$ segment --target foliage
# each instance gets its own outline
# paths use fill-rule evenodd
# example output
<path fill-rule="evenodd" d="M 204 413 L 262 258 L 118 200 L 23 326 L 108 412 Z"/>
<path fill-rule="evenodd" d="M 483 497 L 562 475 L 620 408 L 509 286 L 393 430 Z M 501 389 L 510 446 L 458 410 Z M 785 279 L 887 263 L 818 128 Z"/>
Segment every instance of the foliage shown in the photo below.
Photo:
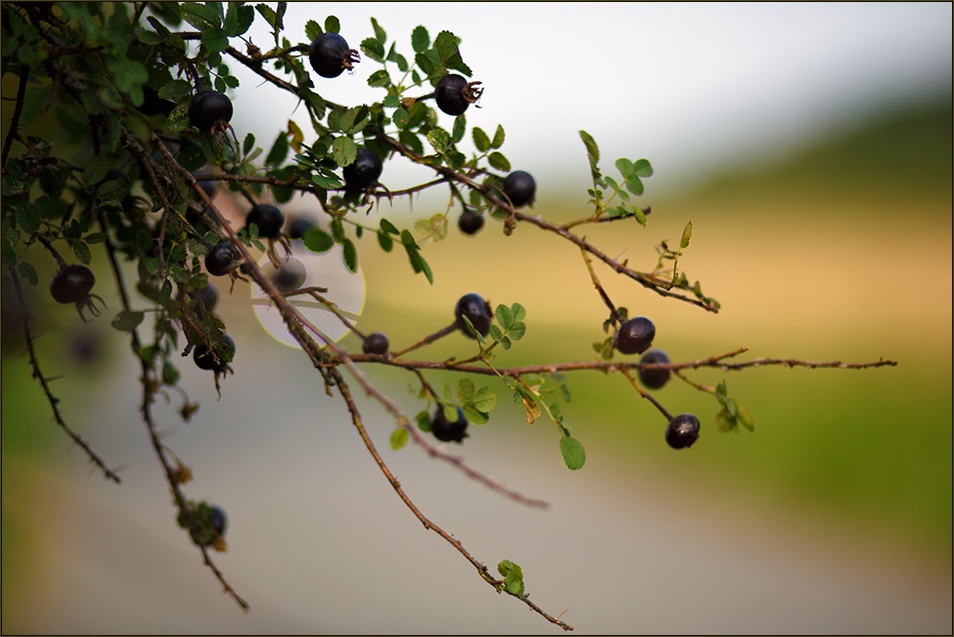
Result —
<path fill-rule="evenodd" d="M 661 240 L 652 269 L 644 273 L 610 257 L 573 229 L 592 223 L 647 224 L 652 210 L 634 205 L 654 171 L 648 159 L 616 159 L 618 178 L 602 172 L 598 143 L 580 130 L 592 178 L 588 215 L 561 226 L 515 209 L 500 189 L 513 164 L 503 151 L 507 135 L 501 124 L 492 133 L 468 125 L 465 113 L 451 118 L 428 105 L 441 78 L 452 72 L 466 76 L 465 102 L 475 102 L 482 91 L 454 33 L 417 26 L 410 35 L 410 50 L 371 17 L 370 32 L 346 58 L 379 67 L 368 78 L 368 103 L 349 107 L 321 97 L 326 80 L 309 72 L 309 43 L 291 43 L 285 34 L 286 3 L 83 3 L 3 3 L 2 73 L 18 77 L 18 91 L 2 155 L 2 259 L 4 288 L 15 291 L 21 320 L 4 322 L 5 329 L 23 329 L 34 373 L 43 386 L 57 422 L 109 479 L 120 482 L 120 478 L 65 421 L 36 356 L 22 285 L 39 286 L 37 264 L 52 258 L 62 270 L 69 262 L 110 265 L 123 307 L 110 309 L 117 337 L 127 338 L 142 370 L 142 418 L 175 498 L 177 517 L 224 588 L 243 607 L 248 607 L 211 560 L 207 546 L 224 551 L 225 541 L 210 526 L 210 505 L 188 499 L 183 488 L 193 473 L 163 441 L 151 411 L 157 396 L 174 387 L 184 398 L 180 413 L 188 421 L 198 408 L 179 385 L 181 357 L 198 348 L 214 358 L 215 387 L 239 361 L 220 317 L 200 301 L 198 292 L 210 283 L 205 259 L 211 247 L 226 241 L 236 248 L 237 262 L 221 264 L 230 280 L 250 280 L 267 295 L 327 387 L 345 402 L 361 438 L 400 498 L 426 526 L 452 544 L 490 585 L 519 599 L 552 623 L 571 629 L 527 599 L 521 567 L 508 560 L 499 562 L 497 579 L 455 539 L 415 507 L 379 454 L 362 422 L 362 408 L 350 391 L 353 382 L 391 414 L 396 424 L 389 445 L 397 451 L 410 441 L 506 497 L 529 506 L 547 506 L 497 483 L 430 441 L 430 410 L 436 402 L 452 422 L 461 408 L 469 424 L 487 426 L 504 387 L 532 424 L 545 414 L 556 429 L 559 450 L 568 469 L 581 470 L 587 461 L 584 446 L 561 410 L 572 400 L 565 373 L 588 368 L 624 374 L 669 423 L 670 413 L 636 383 L 630 372 L 644 363 L 614 361 L 613 331 L 627 319 L 628 309 L 615 306 L 598 280 L 593 260 L 654 293 L 716 313 L 720 305 L 677 268 L 680 255 L 689 247 L 693 224 L 687 222 L 676 250 Z M 259 268 L 257 256 L 265 252 L 276 265 L 288 257 L 287 237 L 260 238 L 256 224 L 235 232 L 218 209 L 223 197 L 255 203 L 285 204 L 298 192 L 321 204 L 320 222 L 303 236 L 303 246 L 319 254 L 340 245 L 345 265 L 354 273 L 365 250 L 402 248 L 412 275 L 435 279 L 425 254 L 428 243 L 450 239 L 448 216 L 454 207 L 497 220 L 508 237 L 520 223 L 577 246 L 599 296 L 609 311 L 594 361 L 509 368 L 498 363 L 528 331 L 527 312 L 520 303 L 497 304 L 485 336 L 463 317 L 477 349 L 457 360 L 412 359 L 405 356 L 457 330 L 454 323 L 399 351 L 382 354 L 349 353 L 310 324 L 288 298 L 309 294 L 363 338 L 316 286 L 283 291 Z M 289 92 L 298 99 L 297 120 L 264 146 L 217 115 L 198 129 L 194 97 L 209 90 L 227 94 L 243 88 L 229 65 L 241 64 L 260 76 L 269 90 Z M 863 367 L 894 363 L 847 364 L 775 359 L 728 363 L 739 351 L 664 366 L 692 387 L 713 394 L 721 408 L 715 420 L 720 430 L 753 429 L 752 416 L 726 393 L 724 381 L 714 389 L 697 385 L 683 374 L 691 367 L 738 369 L 765 365 Z M 449 208 L 401 229 L 385 218 L 370 226 L 361 213 L 383 198 L 391 200 L 436 187 L 449 190 Z M 432 180 L 395 190 L 377 180 L 357 188 L 347 175 L 363 148 L 387 162 L 407 161 L 430 169 Z M 357 366 L 395 365 L 417 378 L 416 401 L 425 402 L 412 422 L 396 400 L 380 392 Z M 309 40 L 328 32 L 351 35 L 357 28 L 330 16 L 304 25 Z M 264 52 L 245 35 L 257 19 L 269 24 L 272 40 Z M 436 392 L 427 377 L 434 370 L 464 375 Z M 124 262 L 137 272 L 130 287 L 122 275 Z M 57 124 L 51 129 L 34 125 L 52 114 Z M 219 189 L 211 196 L 199 182 L 215 182 Z M 474 382 L 479 375 L 490 377 L 490 385 Z"/>

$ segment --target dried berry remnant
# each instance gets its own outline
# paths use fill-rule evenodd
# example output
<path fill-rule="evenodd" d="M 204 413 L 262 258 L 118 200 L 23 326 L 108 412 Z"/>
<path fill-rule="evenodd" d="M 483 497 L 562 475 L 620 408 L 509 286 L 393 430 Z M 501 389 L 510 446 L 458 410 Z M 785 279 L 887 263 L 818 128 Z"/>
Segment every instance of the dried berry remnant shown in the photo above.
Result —
<path fill-rule="evenodd" d="M 205 260 L 205 265 L 208 272 L 214 276 L 224 276 L 231 270 L 238 265 L 241 260 L 241 254 L 237 248 L 229 241 L 223 241 L 213 246 L 206 255 Z"/>
<path fill-rule="evenodd" d="M 198 343 L 193 350 L 193 358 L 195 363 L 200 369 L 221 372 L 228 366 L 228 362 L 220 355 L 224 352 L 219 351 L 218 355 L 213 353 L 202 343 Z M 235 344 L 233 339 L 227 334 L 223 334 L 223 339 L 222 344 L 231 350 L 233 357 L 235 350 Z"/>
<path fill-rule="evenodd" d="M 383 163 L 380 157 L 374 152 L 364 148 L 359 148 L 354 161 L 343 169 L 343 176 L 345 181 L 346 189 L 350 191 L 364 191 L 376 184 L 383 171 Z"/>
<path fill-rule="evenodd" d="M 688 413 L 677 416 L 670 421 L 666 428 L 665 435 L 666 441 L 673 449 L 679 449 L 691 447 L 698 440 L 700 423 L 694 415 Z"/>
<path fill-rule="evenodd" d="M 646 317 L 641 316 L 626 321 L 619 329 L 615 338 L 615 348 L 623 354 L 635 354 L 644 352 L 650 347 L 655 335 L 655 327 L 651 320 Z"/>
<path fill-rule="evenodd" d="M 280 209 L 275 206 L 268 204 L 256 204 L 247 215 L 246 226 L 247 227 L 254 223 L 258 229 L 258 236 L 264 238 L 274 238 L 278 236 L 284 223 L 284 216 Z"/>
<path fill-rule="evenodd" d="M 465 112 L 470 105 L 478 100 L 484 90 L 478 87 L 482 82 L 469 82 L 462 76 L 455 74 L 447 74 L 436 85 L 434 94 L 438 107 L 446 114 L 456 116 Z"/>
<path fill-rule="evenodd" d="M 93 299 L 97 299 L 105 306 L 103 299 L 91 291 L 95 284 L 95 277 L 92 271 L 84 265 L 75 264 L 66 266 L 54 273 L 50 283 L 50 294 L 57 302 L 65 304 L 74 303 L 81 318 L 84 322 L 88 322 L 83 312 L 83 308 L 88 308 L 94 317 L 100 316 L 100 310 L 94 306 Z"/>
<path fill-rule="evenodd" d="M 389 342 L 388 338 L 385 334 L 378 332 L 370 334 L 366 337 L 363 343 L 363 352 L 366 354 L 376 354 L 381 355 L 386 354 L 389 348 Z"/>
<path fill-rule="evenodd" d="M 469 209 L 465 209 L 458 220 L 459 229 L 464 233 L 470 235 L 476 234 L 484 225 L 484 220 L 483 216 L 476 213 Z"/>
<path fill-rule="evenodd" d="M 316 38 L 309 47 L 309 60 L 312 67 L 318 75 L 329 79 L 337 77 L 345 70 L 353 70 L 353 64 L 360 62 L 360 57 L 357 51 L 349 48 L 347 41 L 339 33 L 325 32 Z"/>
<path fill-rule="evenodd" d="M 640 380 L 644 386 L 650 389 L 660 389 L 667 383 L 671 374 L 669 369 L 653 369 L 641 368 L 638 373 Z M 658 349 L 654 349 L 645 353 L 640 360 L 641 363 L 668 363 L 671 361 L 665 351 Z"/>
<path fill-rule="evenodd" d="M 489 304 L 479 295 L 474 293 L 470 293 L 465 295 L 459 299 L 455 309 L 455 318 L 457 327 L 468 337 L 474 338 L 468 329 L 462 317 L 466 316 L 470 321 L 473 326 L 482 336 L 486 336 L 489 332 L 492 319 L 492 312 Z"/>
<path fill-rule="evenodd" d="M 233 114 L 233 107 L 230 99 L 222 93 L 207 90 L 196 93 L 191 100 L 188 113 L 191 124 L 200 130 L 212 132 L 224 127 L 230 120 Z"/>
<path fill-rule="evenodd" d="M 432 418 L 431 423 L 432 433 L 440 440 L 444 442 L 456 442 L 460 445 L 464 438 L 468 437 L 466 431 L 468 424 L 461 408 L 457 406 L 457 420 L 450 422 L 445 415 L 443 407 L 439 405 Z"/>
<path fill-rule="evenodd" d="M 510 201 L 514 208 L 519 208 L 533 203 L 535 195 L 536 186 L 534 178 L 528 173 L 522 170 L 518 170 L 510 173 L 505 179 L 502 187 L 502 191 Z"/>

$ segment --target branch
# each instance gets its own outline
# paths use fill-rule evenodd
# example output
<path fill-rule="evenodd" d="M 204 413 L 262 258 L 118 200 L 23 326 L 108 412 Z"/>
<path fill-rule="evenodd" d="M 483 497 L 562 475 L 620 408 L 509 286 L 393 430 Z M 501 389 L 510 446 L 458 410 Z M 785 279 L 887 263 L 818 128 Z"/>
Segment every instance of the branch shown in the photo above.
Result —
<path fill-rule="evenodd" d="M 15 269 L 11 268 L 10 272 L 11 280 L 16 292 L 18 302 L 24 310 L 23 327 L 26 343 L 34 378 L 39 380 L 53 412 L 54 420 L 67 434 L 73 441 L 85 451 L 90 461 L 101 469 L 105 477 L 112 480 L 118 484 L 122 483 L 120 477 L 106 465 L 104 461 L 93 451 L 89 444 L 85 441 L 66 424 L 58 408 L 59 399 L 53 396 L 47 379 L 41 371 L 34 347 L 34 339 L 29 324 L 32 315 L 27 308 L 23 297 L 18 275 Z"/>
<path fill-rule="evenodd" d="M 15 108 L 13 113 L 5 142 L 2 151 L 2 160 L 0 164 L 5 167 L 11 146 L 14 139 L 21 139 L 17 130 L 24 100 L 29 74 L 29 66 L 24 64 L 20 66 L 20 80 L 16 100 Z"/>

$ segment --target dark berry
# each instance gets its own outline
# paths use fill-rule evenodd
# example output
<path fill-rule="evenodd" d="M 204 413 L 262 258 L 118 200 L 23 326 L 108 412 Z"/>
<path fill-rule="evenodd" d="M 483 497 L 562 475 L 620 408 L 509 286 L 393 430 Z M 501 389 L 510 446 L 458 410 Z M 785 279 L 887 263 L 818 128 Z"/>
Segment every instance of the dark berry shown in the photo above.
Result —
<path fill-rule="evenodd" d="M 57 302 L 65 304 L 70 303 L 78 303 L 87 297 L 95 284 L 95 276 L 89 268 L 83 265 L 69 265 L 54 273 L 50 283 L 50 293 Z"/>
<path fill-rule="evenodd" d="M 465 209 L 458 220 L 458 224 L 461 231 L 466 234 L 471 235 L 475 234 L 481 229 L 484 224 L 484 220 L 483 216 L 476 213 L 469 209 Z"/>
<path fill-rule="evenodd" d="M 206 255 L 205 264 L 208 273 L 214 276 L 224 276 L 240 262 L 241 258 L 241 253 L 231 242 L 223 241 L 213 246 Z"/>
<path fill-rule="evenodd" d="M 279 234 L 284 223 L 284 214 L 276 207 L 269 204 L 256 204 L 247 215 L 246 228 L 254 223 L 258 228 L 258 236 L 265 238 L 275 238 Z"/>
<path fill-rule="evenodd" d="M 633 354 L 645 352 L 651 345 L 655 335 L 655 327 L 650 319 L 641 316 L 626 321 L 619 329 L 615 338 L 615 348 L 623 354 Z"/>
<path fill-rule="evenodd" d="M 295 219 L 288 224 L 287 231 L 289 238 L 296 240 L 302 239 L 307 232 L 316 227 L 315 222 L 308 218 L 300 217 Z"/>
<path fill-rule="evenodd" d="M 682 414 L 672 419 L 666 428 L 665 436 L 668 444 L 675 449 L 680 449 L 690 447 L 695 443 L 699 436 L 699 430 L 700 424 L 697 418 L 691 414 Z"/>
<path fill-rule="evenodd" d="M 307 275 L 305 267 L 300 260 L 291 257 L 287 262 L 283 263 L 275 272 L 271 278 L 280 291 L 288 291 L 300 288 L 305 281 Z"/>
<path fill-rule="evenodd" d="M 376 184 L 383 170 L 383 164 L 381 158 L 375 153 L 364 148 L 359 148 L 354 162 L 343 168 L 343 174 L 347 191 L 363 191 Z"/>
<path fill-rule="evenodd" d="M 492 319 L 492 313 L 489 305 L 479 294 L 471 293 L 460 298 L 456 306 L 455 311 L 456 325 L 467 336 L 473 338 L 462 317 L 466 316 L 474 327 L 482 336 L 486 336 L 489 332 Z"/>
<path fill-rule="evenodd" d="M 464 438 L 468 437 L 466 430 L 468 423 L 461 408 L 457 406 L 457 420 L 451 423 L 444 414 L 444 408 L 439 405 L 431 420 L 431 429 L 436 438 L 444 442 L 450 442 L 455 441 L 460 444 Z"/>
<path fill-rule="evenodd" d="M 309 59 L 312 67 L 318 75 L 327 78 L 334 78 L 338 76 L 346 69 L 351 70 L 354 64 L 360 61 L 356 50 L 350 49 L 345 39 L 337 33 L 326 32 L 319 36 L 311 43 L 309 51 Z"/>
<path fill-rule="evenodd" d="M 162 114 L 167 116 L 175 109 L 176 103 L 159 97 L 159 92 L 145 84 L 142 88 L 144 98 L 142 105 L 136 108 L 142 113 L 147 116 Z"/>
<path fill-rule="evenodd" d="M 215 287 L 210 284 L 202 288 L 195 290 L 191 293 L 192 297 L 200 302 L 208 312 L 212 312 L 217 304 L 218 298 L 218 293 Z"/>
<path fill-rule="evenodd" d="M 210 131 L 229 122 L 233 114 L 233 107 L 230 99 L 222 93 L 214 91 L 200 91 L 191 99 L 188 112 L 191 124 L 200 130 Z"/>
<path fill-rule="evenodd" d="M 193 351 L 193 360 L 200 369 L 221 372 L 227 367 L 228 363 L 222 356 L 224 352 L 220 349 L 217 350 L 218 356 L 218 360 L 205 344 L 200 342 L 195 347 Z M 233 356 L 235 351 L 235 344 L 233 339 L 227 335 L 223 335 L 222 346 L 230 349 Z"/>
<path fill-rule="evenodd" d="M 193 516 L 200 529 L 200 536 L 193 531 L 189 531 L 195 541 L 205 546 L 212 546 L 224 541 L 224 536 L 227 525 L 227 517 L 223 510 L 217 506 L 207 504 L 202 502 L 193 511 Z M 188 529 L 188 523 L 183 515 L 179 515 L 179 525 Z"/>
<path fill-rule="evenodd" d="M 227 523 L 227 519 L 223 510 L 216 506 L 211 506 L 208 518 L 211 528 L 220 536 L 224 536 Z"/>
<path fill-rule="evenodd" d="M 503 192 L 509 199 L 514 208 L 519 208 L 525 205 L 533 203 L 535 194 L 536 186 L 533 177 L 527 172 L 518 170 L 510 173 L 504 181 L 502 188 Z"/>
<path fill-rule="evenodd" d="M 649 369 L 641 368 L 638 373 L 640 380 L 644 386 L 650 389 L 660 389 L 667 383 L 670 377 L 670 370 L 666 369 Z M 654 349 L 645 353 L 640 360 L 641 363 L 669 363 L 670 359 L 664 351 L 659 349 Z"/>
<path fill-rule="evenodd" d="M 438 106 L 445 114 L 456 116 L 465 112 L 470 104 L 476 102 L 483 90 L 475 87 L 481 82 L 468 82 L 464 77 L 454 74 L 447 74 L 436 84 L 434 95 Z"/>
<path fill-rule="evenodd" d="M 363 345 L 363 352 L 366 354 L 377 354 L 382 355 L 387 353 L 389 346 L 389 341 L 386 335 L 382 333 L 378 332 L 368 335 L 365 339 Z"/>

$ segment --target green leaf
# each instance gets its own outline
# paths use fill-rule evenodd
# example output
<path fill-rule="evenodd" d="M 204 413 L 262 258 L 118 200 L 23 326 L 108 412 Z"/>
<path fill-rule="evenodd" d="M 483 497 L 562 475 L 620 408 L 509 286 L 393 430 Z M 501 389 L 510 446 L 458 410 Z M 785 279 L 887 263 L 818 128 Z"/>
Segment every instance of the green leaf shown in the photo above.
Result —
<path fill-rule="evenodd" d="M 361 42 L 360 47 L 365 54 L 376 62 L 383 63 L 385 54 L 384 45 L 379 41 L 372 38 L 366 38 Z"/>
<path fill-rule="evenodd" d="M 386 41 L 387 37 L 386 35 L 386 31 L 382 28 L 374 17 L 370 18 L 375 35 L 376 39 L 382 43 L 382 46 Z"/>
<path fill-rule="evenodd" d="M 472 129 L 472 137 L 477 150 L 482 153 L 488 151 L 491 147 L 491 141 L 485 132 L 477 126 Z"/>
<path fill-rule="evenodd" d="M 384 69 L 380 69 L 373 72 L 369 77 L 367 81 L 368 85 L 372 87 L 384 87 L 392 83 L 388 72 Z"/>
<path fill-rule="evenodd" d="M 642 182 L 638 176 L 632 175 L 625 180 L 625 186 L 629 192 L 637 196 L 643 195 L 644 190 L 644 186 Z"/>
<path fill-rule="evenodd" d="M 593 179 L 599 179 L 600 175 L 598 164 L 600 156 L 597 144 L 593 138 L 586 131 L 580 130 L 579 134 L 585 145 Z"/>
<path fill-rule="evenodd" d="M 511 165 L 508 159 L 501 153 L 497 151 L 493 151 L 488 157 L 489 162 L 492 167 L 503 172 L 511 172 Z"/>
<path fill-rule="evenodd" d="M 690 220 L 685 227 L 684 231 L 683 231 L 680 243 L 680 249 L 684 249 L 688 247 L 690 241 L 692 230 L 692 225 Z"/>
<path fill-rule="evenodd" d="M 427 29 L 423 26 L 419 25 L 413 29 L 411 39 L 412 47 L 415 53 L 422 53 L 428 49 L 430 45 L 430 38 Z"/>
<path fill-rule="evenodd" d="M 497 325 L 491 324 L 489 329 L 489 333 L 492 338 L 496 341 L 502 341 L 503 337 L 503 334 L 501 330 Z"/>
<path fill-rule="evenodd" d="M 651 166 L 649 161 L 645 159 L 640 159 L 635 162 L 634 167 L 634 172 L 637 176 L 642 177 L 649 177 L 653 175 L 653 170 Z"/>
<path fill-rule="evenodd" d="M 483 413 L 489 413 L 495 408 L 499 398 L 497 393 L 492 387 L 481 387 L 472 397 L 471 402 L 474 408 Z"/>
<path fill-rule="evenodd" d="M 340 23 L 337 17 L 331 15 L 326 18 L 324 25 L 326 32 L 340 33 Z"/>
<path fill-rule="evenodd" d="M 409 438 L 409 434 L 407 430 L 402 427 L 397 427 L 391 435 L 390 442 L 391 448 L 396 451 L 402 449 L 406 444 Z"/>
<path fill-rule="evenodd" d="M 357 146 L 351 138 L 345 137 L 336 137 L 332 144 L 331 150 L 332 156 L 336 162 L 340 167 L 345 167 L 355 162 L 357 150 Z"/>
<path fill-rule="evenodd" d="M 314 20 L 307 20 L 305 27 L 305 31 L 306 37 L 309 41 L 313 41 L 323 33 L 321 26 Z"/>
<path fill-rule="evenodd" d="M 390 221 L 384 218 L 381 218 L 379 224 L 380 228 L 386 233 L 398 235 L 402 234 Z"/>
<path fill-rule="evenodd" d="M 176 384 L 180 378 L 180 373 L 178 369 L 168 361 L 164 361 L 162 371 L 162 379 L 164 384 L 171 386 Z"/>
<path fill-rule="evenodd" d="M 415 418 L 416 424 L 420 430 L 428 433 L 432 431 L 431 427 L 431 423 L 430 414 L 426 411 L 422 411 L 417 414 Z"/>
<path fill-rule="evenodd" d="M 505 140 L 505 132 L 503 127 L 498 124 L 495 133 L 493 140 L 491 143 L 491 147 L 495 149 L 499 149 L 503 144 Z"/>
<path fill-rule="evenodd" d="M 617 168 L 623 177 L 625 179 L 634 173 L 635 169 L 633 162 L 631 160 L 624 158 L 620 158 L 616 160 L 615 164 Z"/>
<path fill-rule="evenodd" d="M 357 272 L 357 259 L 358 259 L 356 246 L 351 239 L 347 238 L 342 241 L 343 253 L 343 257 L 345 264 L 352 273 Z"/>
<path fill-rule="evenodd" d="M 518 303 L 514 303 L 511 307 L 513 314 L 513 321 L 522 321 L 526 316 L 526 310 L 522 305 Z"/>
<path fill-rule="evenodd" d="M 202 31 L 201 40 L 202 45 L 211 53 L 218 53 L 224 51 L 228 48 L 228 37 L 225 30 L 218 28 L 208 28 Z"/>
<path fill-rule="evenodd" d="M 219 27 L 220 23 L 219 13 L 213 7 L 195 2 L 190 2 L 179 5 L 183 19 L 191 25 L 201 31 Z M 274 13 L 265 5 L 258 5 L 259 11 L 264 6 L 274 17 Z"/>
<path fill-rule="evenodd" d="M 562 455 L 567 467 L 571 470 L 578 470 L 585 464 L 585 451 L 581 443 L 576 439 L 571 436 L 562 437 L 559 444 Z"/>
<path fill-rule="evenodd" d="M 319 228 L 313 228 L 306 233 L 302 240 L 303 244 L 310 250 L 317 253 L 324 253 L 331 249 L 335 242 L 330 234 Z"/>
<path fill-rule="evenodd" d="M 504 329 L 509 329 L 513 322 L 513 313 L 510 307 L 503 304 L 498 304 L 495 309 L 495 315 L 497 320 Z"/>
<path fill-rule="evenodd" d="M 376 233 L 380 247 L 386 252 L 390 252 L 393 247 L 393 241 L 387 233 L 381 232 Z"/>
<path fill-rule="evenodd" d="M 515 321 L 512 325 L 507 335 L 514 340 L 520 340 L 524 336 L 526 331 L 526 327 L 525 323 L 519 321 Z"/>
<path fill-rule="evenodd" d="M 449 133 L 441 128 L 437 127 L 427 133 L 427 138 L 432 147 L 439 153 L 442 154 L 446 153 L 451 143 L 451 137 Z"/>
<path fill-rule="evenodd" d="M 460 142 L 463 138 L 466 131 L 466 118 L 464 114 L 460 114 L 455 119 L 452 134 L 452 138 L 455 144 Z"/>
<path fill-rule="evenodd" d="M 78 240 L 73 242 L 72 247 L 75 256 L 84 264 L 88 265 L 91 260 L 91 254 L 87 244 L 83 241 Z"/>
<path fill-rule="evenodd" d="M 22 262 L 17 266 L 17 270 L 20 276 L 32 286 L 37 286 L 38 282 L 38 276 L 36 271 L 30 263 L 26 262 Z"/>
<path fill-rule="evenodd" d="M 141 324 L 144 318 L 144 312 L 140 311 L 136 311 L 124 310 L 117 315 L 111 323 L 112 327 L 120 331 L 128 332 L 133 330 Z"/>
<path fill-rule="evenodd" d="M 403 108 L 397 108 L 392 117 L 392 121 L 400 128 L 404 128 L 408 123 L 410 119 L 409 113 Z"/>
<path fill-rule="evenodd" d="M 483 425 L 490 421 L 487 414 L 479 411 L 468 405 L 461 407 L 465 417 L 470 423 L 477 425 Z"/>
<path fill-rule="evenodd" d="M 278 167 L 287 157 L 289 150 L 289 146 L 288 139 L 284 131 L 280 131 L 273 145 L 266 158 L 265 163 Z"/>
<path fill-rule="evenodd" d="M 475 387 L 473 381 L 468 378 L 463 378 L 459 380 L 456 392 L 457 397 L 461 403 L 471 403 L 475 394 Z"/>
<path fill-rule="evenodd" d="M 504 587 L 506 591 L 521 598 L 525 595 L 525 589 L 522 570 L 520 566 L 508 560 L 503 560 L 498 565 L 498 572 L 505 578 Z"/>

